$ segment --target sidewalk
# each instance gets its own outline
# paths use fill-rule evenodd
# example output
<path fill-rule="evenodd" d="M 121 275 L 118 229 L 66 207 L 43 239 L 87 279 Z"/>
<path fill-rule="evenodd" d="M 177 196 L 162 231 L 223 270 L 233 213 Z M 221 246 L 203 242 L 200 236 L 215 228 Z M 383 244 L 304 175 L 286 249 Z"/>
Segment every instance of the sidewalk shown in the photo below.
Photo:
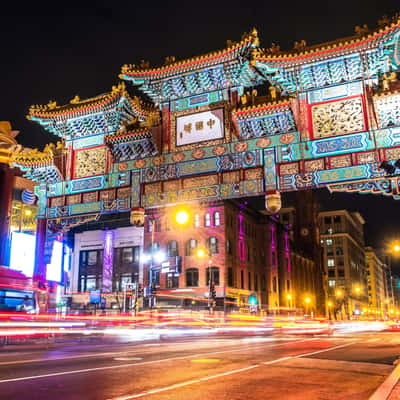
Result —
<path fill-rule="evenodd" d="M 377 389 L 374 393 L 369 400 L 400 400 L 400 364 L 399 362 L 392 372 L 386 379 Z"/>

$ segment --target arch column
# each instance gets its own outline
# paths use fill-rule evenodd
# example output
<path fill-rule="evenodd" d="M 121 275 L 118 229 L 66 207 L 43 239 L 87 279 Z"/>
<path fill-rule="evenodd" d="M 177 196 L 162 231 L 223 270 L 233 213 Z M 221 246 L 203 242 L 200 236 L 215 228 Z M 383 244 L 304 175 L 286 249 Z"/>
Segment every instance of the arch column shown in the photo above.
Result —
<path fill-rule="evenodd" d="M 15 176 L 12 169 L 6 164 L 0 163 L 0 233 L 0 265 L 9 266 L 10 235 L 11 206 L 12 202 L 12 196 Z"/>

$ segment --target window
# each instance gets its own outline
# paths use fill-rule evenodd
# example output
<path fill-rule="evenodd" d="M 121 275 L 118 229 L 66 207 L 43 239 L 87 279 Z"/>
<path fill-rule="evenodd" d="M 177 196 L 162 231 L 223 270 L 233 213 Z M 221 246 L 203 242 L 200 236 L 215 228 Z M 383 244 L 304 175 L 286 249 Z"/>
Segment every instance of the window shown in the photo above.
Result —
<path fill-rule="evenodd" d="M 261 289 L 262 291 L 266 291 L 266 279 L 265 274 L 262 275 L 261 284 Z"/>
<path fill-rule="evenodd" d="M 206 284 L 208 285 L 210 281 L 214 283 L 214 285 L 218 286 L 220 284 L 219 277 L 219 268 L 217 267 L 209 267 L 211 268 L 206 268 Z M 211 271 L 211 276 L 210 274 Z"/>
<path fill-rule="evenodd" d="M 214 214 L 214 226 L 220 226 L 220 214 L 217 210 Z"/>
<path fill-rule="evenodd" d="M 333 278 L 335 277 L 335 270 L 328 270 L 328 277 Z"/>
<path fill-rule="evenodd" d="M 336 255 L 342 255 L 344 254 L 343 251 L 342 247 L 336 247 Z"/>
<path fill-rule="evenodd" d="M 290 280 L 287 280 L 286 283 L 286 289 L 289 293 L 291 289 Z"/>
<path fill-rule="evenodd" d="M 328 280 L 328 285 L 329 287 L 333 287 L 336 286 L 336 281 L 334 280 Z"/>
<path fill-rule="evenodd" d="M 332 247 L 328 247 L 326 250 L 327 257 L 328 256 L 333 256 L 334 254 L 333 248 Z"/>
<path fill-rule="evenodd" d="M 232 267 L 229 267 L 228 270 L 228 286 L 230 287 L 234 287 L 233 272 L 233 271 Z"/>
<path fill-rule="evenodd" d="M 273 277 L 272 284 L 273 288 L 272 288 L 274 293 L 278 292 L 277 291 L 277 278 L 275 277 Z"/>
<path fill-rule="evenodd" d="M 332 239 L 326 239 L 326 244 L 329 246 L 331 246 L 333 243 Z"/>
<path fill-rule="evenodd" d="M 197 240 L 195 239 L 191 239 L 186 243 L 185 254 L 186 256 L 190 256 L 194 255 L 195 250 L 197 246 Z"/>
<path fill-rule="evenodd" d="M 203 224 L 207 227 L 210 227 L 211 225 L 211 218 L 210 213 L 206 213 L 205 216 L 204 221 L 205 223 Z"/>
<path fill-rule="evenodd" d="M 341 216 L 334 216 L 334 223 L 341 223 Z"/>
<path fill-rule="evenodd" d="M 160 271 L 152 271 L 152 282 L 156 285 L 160 285 Z"/>
<path fill-rule="evenodd" d="M 199 276 L 198 269 L 194 268 L 191 268 L 186 270 L 186 285 L 187 287 L 191 287 L 198 286 L 199 282 Z"/>
<path fill-rule="evenodd" d="M 335 260 L 333 259 L 328 259 L 327 262 L 328 267 L 332 267 L 335 266 Z"/>
<path fill-rule="evenodd" d="M 240 272 L 241 281 L 240 283 L 241 289 L 244 289 L 244 272 L 242 269 Z"/>
<path fill-rule="evenodd" d="M 88 251 L 87 254 L 87 264 L 88 266 L 92 266 L 97 264 L 97 258 L 98 252 L 96 251 Z"/>
<path fill-rule="evenodd" d="M 194 217 L 194 227 L 198 228 L 199 226 L 200 228 L 200 216 L 199 214 L 195 214 Z"/>
<path fill-rule="evenodd" d="M 251 277 L 251 273 L 249 270 L 248 275 L 248 290 L 252 290 L 252 282 Z"/>
<path fill-rule="evenodd" d="M 342 279 L 345 275 L 345 273 L 344 269 L 339 269 L 338 272 L 338 277 L 342 277 Z"/>
<path fill-rule="evenodd" d="M 256 273 L 254 276 L 254 290 L 257 291 L 258 291 L 258 276 Z"/>
<path fill-rule="evenodd" d="M 215 237 L 210 237 L 208 240 L 208 247 L 210 251 L 211 254 L 217 254 L 219 252 L 218 249 L 218 239 Z"/>
<path fill-rule="evenodd" d="M 174 257 L 179 255 L 178 248 L 178 244 L 176 240 L 171 240 L 173 241 L 169 241 L 167 245 L 167 256 L 170 257 Z"/>
<path fill-rule="evenodd" d="M 330 224 L 331 222 L 331 217 L 325 217 L 324 220 L 325 225 L 326 224 Z"/>
<path fill-rule="evenodd" d="M 179 286 L 179 276 L 177 276 L 173 274 L 168 274 L 166 281 L 166 287 L 169 288 L 178 288 Z"/>
<path fill-rule="evenodd" d="M 227 254 L 232 255 L 232 250 L 231 243 L 229 239 L 227 239 L 226 242 L 226 248 Z"/>
<path fill-rule="evenodd" d="M 132 263 L 133 261 L 133 248 L 122 248 L 122 263 Z"/>
<path fill-rule="evenodd" d="M 328 228 L 327 231 L 328 234 L 333 234 L 333 229 L 332 228 Z"/>
<path fill-rule="evenodd" d="M 147 219 L 147 232 L 150 233 L 153 231 L 153 220 L 149 219 L 148 221 Z"/>

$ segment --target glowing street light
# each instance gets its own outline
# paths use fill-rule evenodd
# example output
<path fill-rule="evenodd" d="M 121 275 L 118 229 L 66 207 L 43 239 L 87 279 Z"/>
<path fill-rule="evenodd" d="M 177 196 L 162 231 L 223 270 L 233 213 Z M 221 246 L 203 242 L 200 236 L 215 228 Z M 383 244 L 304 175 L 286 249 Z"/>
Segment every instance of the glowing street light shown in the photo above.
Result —
<path fill-rule="evenodd" d="M 307 296 L 304 300 L 304 302 L 308 305 L 311 303 L 311 299 L 308 297 Z"/>
<path fill-rule="evenodd" d="M 393 247 L 393 251 L 396 252 L 400 252 L 400 245 L 399 244 L 395 244 Z"/>
<path fill-rule="evenodd" d="M 207 256 L 207 252 L 206 249 L 202 248 L 198 248 L 196 251 L 196 256 L 200 258 L 203 258 Z"/>
<path fill-rule="evenodd" d="M 180 210 L 176 213 L 175 218 L 175 220 L 177 223 L 178 224 L 182 226 L 182 225 L 186 225 L 189 221 L 189 213 L 185 210 Z"/>
<path fill-rule="evenodd" d="M 341 297 L 343 294 L 344 293 L 340 290 L 336 290 L 335 294 L 337 297 Z"/>

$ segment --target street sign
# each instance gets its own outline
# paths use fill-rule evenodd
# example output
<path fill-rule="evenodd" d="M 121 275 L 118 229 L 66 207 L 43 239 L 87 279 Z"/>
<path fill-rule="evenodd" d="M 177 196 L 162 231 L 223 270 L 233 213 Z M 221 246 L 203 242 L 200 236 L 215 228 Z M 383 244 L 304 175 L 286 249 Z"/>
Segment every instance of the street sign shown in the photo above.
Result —
<path fill-rule="evenodd" d="M 136 289 L 136 282 L 125 282 L 127 283 L 123 283 L 123 288 L 125 291 L 129 291 L 132 290 L 132 291 Z"/>
<path fill-rule="evenodd" d="M 101 295 L 100 290 L 92 290 L 94 291 L 90 291 L 90 303 L 93 304 L 99 304 L 101 300 Z"/>

